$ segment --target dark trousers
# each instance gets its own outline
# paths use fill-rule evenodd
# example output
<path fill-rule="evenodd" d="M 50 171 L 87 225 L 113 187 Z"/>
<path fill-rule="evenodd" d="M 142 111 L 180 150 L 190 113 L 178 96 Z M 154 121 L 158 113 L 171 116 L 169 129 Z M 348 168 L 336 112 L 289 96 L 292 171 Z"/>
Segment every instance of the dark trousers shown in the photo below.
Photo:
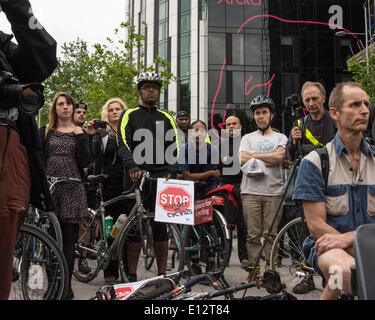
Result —
<path fill-rule="evenodd" d="M 13 259 L 14 249 L 23 215 L 28 205 L 30 192 L 30 175 L 26 148 L 20 142 L 20 138 L 17 132 L 7 126 L 0 124 L 0 255 L 1 259 L 0 268 L 0 300 L 8 300 L 11 286 L 13 263 Z"/>

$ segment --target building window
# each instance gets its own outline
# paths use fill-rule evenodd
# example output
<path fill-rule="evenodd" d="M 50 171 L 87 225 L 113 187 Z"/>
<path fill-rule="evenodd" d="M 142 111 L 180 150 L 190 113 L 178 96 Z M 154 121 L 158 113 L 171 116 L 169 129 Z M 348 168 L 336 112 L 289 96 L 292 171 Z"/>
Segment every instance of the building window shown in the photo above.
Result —
<path fill-rule="evenodd" d="M 147 37 L 146 15 L 146 0 L 142 0 L 141 5 L 141 10 L 139 14 L 139 31 L 138 33 L 146 36 Z M 147 58 L 146 41 L 148 40 L 143 40 L 145 41 L 142 41 L 139 53 L 138 60 L 140 62 L 142 62 L 142 59 L 145 65 L 147 65 Z M 142 57 L 143 54 L 143 59 Z"/>
<path fill-rule="evenodd" d="M 178 110 L 184 110 L 190 113 L 191 96 L 191 82 L 190 77 L 191 71 L 191 0 L 180 0 L 179 3 L 179 67 L 180 89 L 180 101 Z"/>
<path fill-rule="evenodd" d="M 187 111 L 190 115 L 190 107 L 191 97 L 190 99 L 191 93 L 191 83 L 190 79 L 185 79 L 187 80 L 181 80 L 180 83 L 180 110 L 182 110 Z"/>
<path fill-rule="evenodd" d="M 169 0 L 158 0 L 157 12 L 158 16 L 156 20 L 157 22 L 157 38 L 158 36 L 157 43 L 156 54 L 165 60 L 169 60 L 168 40 L 169 34 Z M 166 88 L 161 92 L 160 99 L 160 107 L 166 109 L 168 108 L 168 89 Z M 156 71 L 159 72 L 159 65 L 156 66 Z"/>
<path fill-rule="evenodd" d="M 207 20 L 207 0 L 200 0 L 200 20 Z"/>

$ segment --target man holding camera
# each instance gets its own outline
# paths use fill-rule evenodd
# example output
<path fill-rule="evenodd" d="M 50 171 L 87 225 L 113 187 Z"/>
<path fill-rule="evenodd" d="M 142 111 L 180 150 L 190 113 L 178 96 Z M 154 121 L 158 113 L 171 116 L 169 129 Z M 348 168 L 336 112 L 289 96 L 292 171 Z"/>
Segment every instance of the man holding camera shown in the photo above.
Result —
<path fill-rule="evenodd" d="M 13 0 L 9 1 L 1 0 L 0 5 L 10 23 L 18 45 L 11 41 L 12 36 L 6 34 L 0 31 L 0 192 L 0 300 L 6 300 L 9 296 L 12 277 L 12 269 L 14 248 L 23 214 L 30 203 L 39 208 L 46 210 L 52 210 L 52 203 L 49 193 L 43 166 L 42 149 L 34 116 L 43 104 L 44 100 L 39 84 L 24 84 L 43 81 L 53 72 L 57 65 L 55 40 L 37 23 L 28 0 Z M 15 88 L 19 89 L 17 98 L 13 100 L 11 93 Z"/>
<path fill-rule="evenodd" d="M 303 84 L 301 91 L 302 102 L 307 109 L 309 114 L 302 119 L 297 120 L 297 124 L 291 131 L 286 148 L 286 155 L 287 159 L 292 161 L 295 159 L 298 145 L 298 140 L 301 140 L 301 150 L 303 157 L 311 151 L 317 148 L 324 146 L 334 138 L 337 128 L 335 123 L 328 111 L 325 110 L 324 105 L 326 98 L 326 92 L 324 86 L 318 82 L 310 82 L 308 81 Z"/>

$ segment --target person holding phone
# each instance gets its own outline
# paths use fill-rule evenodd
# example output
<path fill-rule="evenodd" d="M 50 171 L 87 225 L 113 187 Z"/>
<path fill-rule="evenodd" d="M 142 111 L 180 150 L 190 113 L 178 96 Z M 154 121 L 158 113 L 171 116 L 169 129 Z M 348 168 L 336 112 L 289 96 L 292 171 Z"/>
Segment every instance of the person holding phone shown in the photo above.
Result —
<path fill-rule="evenodd" d="M 101 120 L 93 120 L 88 123 L 87 128 L 87 133 L 91 135 L 95 134 L 92 140 L 91 152 L 94 162 L 94 174 L 107 174 L 108 178 L 103 182 L 103 194 L 104 202 L 122 194 L 123 179 L 122 160 L 118 157 L 117 136 L 117 129 L 118 123 L 121 113 L 127 109 L 124 102 L 119 98 L 112 98 L 105 103 L 102 109 Z M 114 284 L 119 276 L 117 268 L 117 261 L 111 261 L 108 267 L 104 271 L 105 280 L 107 284 Z M 124 204 L 117 204 L 106 208 L 106 215 L 112 216 L 115 222 L 124 211 Z"/>

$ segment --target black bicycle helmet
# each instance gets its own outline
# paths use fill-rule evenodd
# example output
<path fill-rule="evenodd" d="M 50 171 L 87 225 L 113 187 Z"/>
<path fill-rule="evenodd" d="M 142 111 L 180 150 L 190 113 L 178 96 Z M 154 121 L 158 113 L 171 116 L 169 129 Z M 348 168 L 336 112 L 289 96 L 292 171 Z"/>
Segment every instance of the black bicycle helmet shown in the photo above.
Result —
<path fill-rule="evenodd" d="M 265 105 L 269 107 L 271 113 L 275 113 L 275 104 L 273 100 L 270 97 L 262 95 L 260 95 L 256 97 L 251 101 L 250 106 L 251 111 L 254 112 L 256 108 L 260 107 Z"/>
<path fill-rule="evenodd" d="M 145 81 L 146 82 L 156 82 L 159 86 L 161 89 L 163 82 L 158 74 L 153 72 L 144 72 L 139 74 L 136 83 L 138 91 L 139 90 Z"/>

